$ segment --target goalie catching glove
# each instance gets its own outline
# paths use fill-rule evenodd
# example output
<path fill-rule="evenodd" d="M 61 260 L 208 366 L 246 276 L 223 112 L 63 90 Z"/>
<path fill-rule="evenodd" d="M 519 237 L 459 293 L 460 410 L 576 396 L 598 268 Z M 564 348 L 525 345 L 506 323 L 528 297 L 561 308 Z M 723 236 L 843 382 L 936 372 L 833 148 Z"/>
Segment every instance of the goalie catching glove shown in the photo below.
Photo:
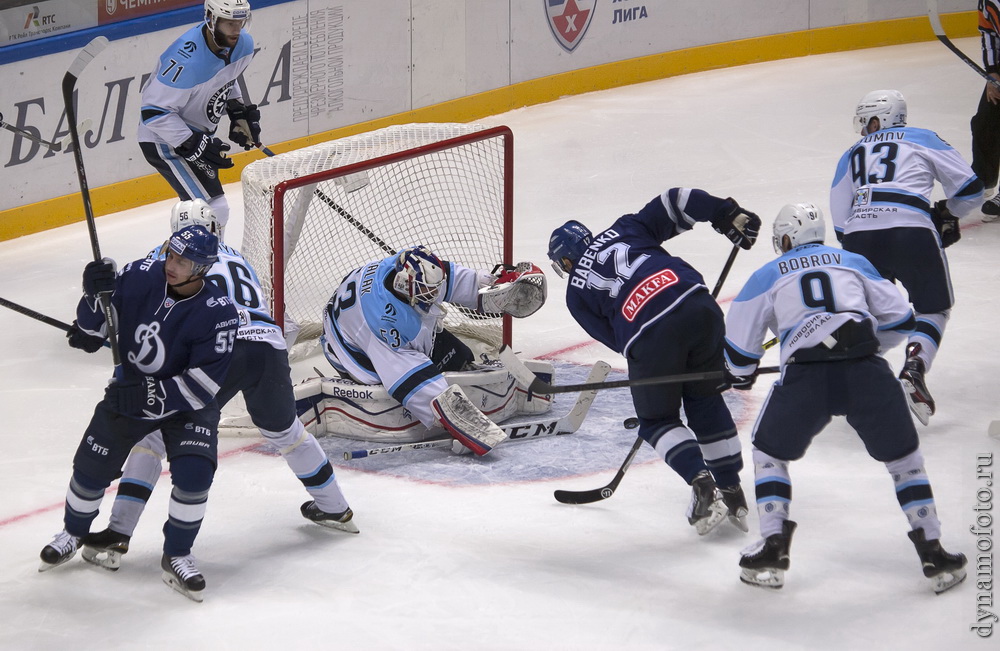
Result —
<path fill-rule="evenodd" d="M 745 210 L 732 198 L 727 198 L 722 206 L 711 219 L 711 224 L 716 231 L 724 235 L 734 244 L 748 251 L 756 241 L 761 224 L 760 218 L 755 214 Z"/>
<path fill-rule="evenodd" d="M 541 308 L 546 299 L 547 293 L 546 279 L 541 269 L 529 262 L 522 262 L 513 267 L 499 263 L 492 272 L 495 279 L 492 284 L 479 290 L 479 308 L 481 312 L 489 314 L 505 313 L 517 318 L 523 318 L 531 315 Z"/>

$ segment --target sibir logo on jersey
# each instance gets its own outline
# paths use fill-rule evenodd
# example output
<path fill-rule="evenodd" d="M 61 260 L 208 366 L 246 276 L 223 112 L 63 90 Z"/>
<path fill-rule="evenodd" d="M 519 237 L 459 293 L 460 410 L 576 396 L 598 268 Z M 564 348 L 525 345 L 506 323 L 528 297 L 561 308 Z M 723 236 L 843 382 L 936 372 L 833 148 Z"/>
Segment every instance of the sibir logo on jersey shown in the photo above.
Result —
<path fill-rule="evenodd" d="M 165 360 L 165 347 L 159 335 L 161 325 L 158 321 L 150 324 L 141 324 L 136 328 L 134 337 L 135 341 L 140 347 L 138 353 L 130 351 L 127 356 L 128 361 L 144 374 L 150 375 L 154 374 L 160 370 Z"/>
<path fill-rule="evenodd" d="M 561 47 L 571 53 L 580 43 L 588 29 L 595 13 L 597 0 L 544 0 L 546 7 L 546 14 L 549 26 L 553 35 Z"/>
<path fill-rule="evenodd" d="M 230 90 L 235 83 L 235 79 L 227 83 L 214 94 L 210 99 L 206 108 L 206 117 L 214 124 L 218 124 L 222 116 L 226 111 L 226 102 L 230 94 Z"/>

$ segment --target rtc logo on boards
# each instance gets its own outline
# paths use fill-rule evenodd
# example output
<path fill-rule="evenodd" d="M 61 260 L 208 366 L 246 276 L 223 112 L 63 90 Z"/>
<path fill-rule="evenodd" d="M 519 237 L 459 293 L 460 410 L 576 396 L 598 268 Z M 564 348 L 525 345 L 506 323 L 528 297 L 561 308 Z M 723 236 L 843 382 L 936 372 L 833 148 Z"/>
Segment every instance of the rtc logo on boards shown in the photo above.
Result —
<path fill-rule="evenodd" d="M 572 52 L 582 40 L 592 20 L 596 6 L 598 0 L 544 0 L 546 7 L 546 12 L 548 23 L 553 34 L 560 46 L 568 52 Z"/>

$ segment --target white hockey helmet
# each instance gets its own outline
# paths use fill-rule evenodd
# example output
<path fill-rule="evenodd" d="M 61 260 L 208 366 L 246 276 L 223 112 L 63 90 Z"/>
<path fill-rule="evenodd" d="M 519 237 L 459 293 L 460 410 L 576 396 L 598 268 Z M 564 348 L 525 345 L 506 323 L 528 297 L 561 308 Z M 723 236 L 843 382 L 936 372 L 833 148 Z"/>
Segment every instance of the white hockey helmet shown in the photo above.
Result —
<path fill-rule="evenodd" d="M 776 253 L 781 254 L 798 246 L 808 243 L 822 243 L 825 238 L 825 224 L 822 212 L 818 207 L 811 203 L 786 204 L 780 210 L 773 224 L 773 245 Z M 783 246 L 786 235 L 789 241 L 787 248 Z"/>
<path fill-rule="evenodd" d="M 445 264 L 425 247 L 421 245 L 401 250 L 397 256 L 395 264 L 395 275 L 392 288 L 405 297 L 411 306 L 417 306 L 427 311 L 446 285 L 447 271 Z"/>
<path fill-rule="evenodd" d="M 896 90 L 887 89 L 868 92 L 857 104 L 854 121 L 856 131 L 866 136 L 865 129 L 872 117 L 877 117 L 879 121 L 879 129 L 905 126 L 907 119 L 907 107 L 906 102 L 902 94 Z"/>
<path fill-rule="evenodd" d="M 203 199 L 178 201 L 173 207 L 171 213 L 171 233 L 175 233 L 188 226 L 196 225 L 201 226 L 217 237 L 220 231 L 220 227 L 212 209 Z"/>
<path fill-rule="evenodd" d="M 230 20 L 243 21 L 242 29 L 248 30 L 251 22 L 251 8 L 248 0 L 205 0 L 204 6 L 205 14 L 205 21 L 211 31 L 214 33 L 217 19 L 221 18 Z"/>

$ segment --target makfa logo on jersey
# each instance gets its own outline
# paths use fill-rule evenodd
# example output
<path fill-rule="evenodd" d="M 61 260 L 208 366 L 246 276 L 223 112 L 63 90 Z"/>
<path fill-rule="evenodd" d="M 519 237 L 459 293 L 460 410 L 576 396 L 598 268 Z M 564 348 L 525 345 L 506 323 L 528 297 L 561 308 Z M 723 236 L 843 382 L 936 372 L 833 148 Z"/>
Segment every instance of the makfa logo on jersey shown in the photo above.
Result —
<path fill-rule="evenodd" d="M 596 9 L 597 0 L 543 0 L 545 3 L 547 20 L 553 35 L 561 47 L 571 53 L 581 42 L 591 23 Z"/>

